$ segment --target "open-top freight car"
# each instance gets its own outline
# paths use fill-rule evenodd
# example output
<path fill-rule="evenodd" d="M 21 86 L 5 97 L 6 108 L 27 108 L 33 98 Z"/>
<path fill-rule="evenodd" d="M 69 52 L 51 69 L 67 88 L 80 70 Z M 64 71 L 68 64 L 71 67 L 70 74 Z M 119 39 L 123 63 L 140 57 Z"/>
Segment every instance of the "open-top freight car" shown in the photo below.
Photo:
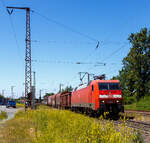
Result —
<path fill-rule="evenodd" d="M 59 93 L 55 95 L 56 99 L 56 103 L 55 107 L 57 108 L 61 108 L 60 99 L 61 93 Z"/>
<path fill-rule="evenodd" d="M 71 107 L 71 92 L 61 92 L 63 93 L 59 93 L 54 95 L 48 96 L 45 100 L 45 102 L 48 103 L 46 104 L 55 108 L 70 109 Z"/>
<path fill-rule="evenodd" d="M 71 107 L 71 92 L 63 92 L 62 94 L 61 92 L 60 101 L 61 108 L 66 109 L 70 109 Z"/>
<path fill-rule="evenodd" d="M 51 95 L 53 96 L 48 96 L 47 99 L 47 105 L 48 105 L 55 108 L 56 106 L 56 95 Z"/>

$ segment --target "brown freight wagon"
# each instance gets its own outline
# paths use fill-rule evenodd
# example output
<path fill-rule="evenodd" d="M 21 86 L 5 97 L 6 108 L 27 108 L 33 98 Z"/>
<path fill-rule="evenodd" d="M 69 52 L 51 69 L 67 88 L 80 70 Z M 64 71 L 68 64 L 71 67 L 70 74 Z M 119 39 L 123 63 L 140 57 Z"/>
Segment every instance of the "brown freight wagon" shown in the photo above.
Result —
<path fill-rule="evenodd" d="M 52 95 L 51 97 L 50 95 L 50 106 L 54 107 L 55 109 L 56 107 L 56 95 Z"/>
<path fill-rule="evenodd" d="M 56 97 L 55 101 L 56 99 L 56 108 L 61 108 L 60 99 L 61 93 L 59 93 L 55 95 L 55 99 Z"/>
<path fill-rule="evenodd" d="M 61 108 L 66 109 L 70 109 L 71 107 L 71 92 L 64 92 L 66 93 L 61 93 L 60 98 L 60 102 Z"/>

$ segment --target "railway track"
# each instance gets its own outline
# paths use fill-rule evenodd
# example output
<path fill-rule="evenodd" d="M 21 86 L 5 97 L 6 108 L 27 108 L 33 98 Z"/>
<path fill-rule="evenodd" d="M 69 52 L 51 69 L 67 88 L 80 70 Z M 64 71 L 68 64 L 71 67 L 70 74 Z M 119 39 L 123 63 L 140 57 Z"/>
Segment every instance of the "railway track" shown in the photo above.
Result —
<path fill-rule="evenodd" d="M 132 128 L 136 131 L 139 131 L 142 135 L 143 138 L 146 143 L 149 143 L 150 141 L 150 123 L 143 122 L 139 121 L 127 120 L 125 122 L 125 126 Z M 121 124 L 124 122 L 120 120 L 116 120 L 118 121 L 114 121 L 115 126 L 116 125 Z"/>
<path fill-rule="evenodd" d="M 125 125 L 129 127 L 133 128 L 140 131 L 144 132 L 149 135 L 150 131 L 150 123 L 143 122 L 139 121 L 127 120 L 126 122 L 125 120 Z M 122 121 L 118 120 L 119 121 L 114 121 L 115 124 L 119 124 L 124 123 Z"/>
<path fill-rule="evenodd" d="M 150 116 L 150 111 L 146 111 L 134 110 L 125 110 L 125 113 L 134 113 L 146 116 Z"/>

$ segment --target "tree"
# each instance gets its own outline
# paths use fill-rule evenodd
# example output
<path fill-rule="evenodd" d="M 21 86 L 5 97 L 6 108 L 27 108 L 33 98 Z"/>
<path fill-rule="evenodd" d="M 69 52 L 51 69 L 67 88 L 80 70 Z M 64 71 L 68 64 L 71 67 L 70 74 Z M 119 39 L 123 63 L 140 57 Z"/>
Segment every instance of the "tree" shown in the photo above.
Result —
<path fill-rule="evenodd" d="M 72 92 L 73 90 L 72 86 L 70 85 L 71 86 L 67 86 L 63 89 L 62 90 L 61 92 Z"/>
<path fill-rule="evenodd" d="M 114 76 L 110 79 L 113 80 L 119 80 L 119 76 Z"/>
<path fill-rule="evenodd" d="M 44 97 L 51 96 L 55 94 L 51 92 L 52 93 L 46 93 Z"/>
<path fill-rule="evenodd" d="M 127 95 L 132 96 L 136 96 L 137 100 L 140 100 L 140 98 L 146 95 L 149 95 L 150 75 L 150 32 L 146 27 L 139 32 L 134 34 L 132 32 L 128 39 L 132 46 L 129 53 L 128 54 L 123 60 L 123 67 L 121 71 L 119 72 L 119 76 L 121 84 L 122 88 L 123 86 L 123 90 Z"/>
<path fill-rule="evenodd" d="M 0 94 L 0 99 L 4 99 L 4 96 Z"/>

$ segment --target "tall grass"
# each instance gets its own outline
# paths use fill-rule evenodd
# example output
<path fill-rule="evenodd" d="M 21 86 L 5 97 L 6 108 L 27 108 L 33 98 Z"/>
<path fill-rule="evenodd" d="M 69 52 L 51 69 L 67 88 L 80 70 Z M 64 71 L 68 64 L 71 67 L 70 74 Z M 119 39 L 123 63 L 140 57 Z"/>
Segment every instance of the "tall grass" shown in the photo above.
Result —
<path fill-rule="evenodd" d="M 17 108 L 24 107 L 24 104 L 22 103 L 16 103 L 16 106 Z"/>
<path fill-rule="evenodd" d="M 7 113 L 3 111 L 0 111 L 0 120 L 6 119 L 7 117 Z"/>
<path fill-rule="evenodd" d="M 107 122 L 102 119 L 98 120 L 90 118 L 86 116 L 68 111 L 64 110 L 56 110 L 45 107 L 40 107 L 39 109 L 35 110 L 30 110 L 27 112 L 23 112 L 23 111 L 16 114 L 15 118 L 12 120 L 7 122 L 4 129 L 2 131 L 0 128 L 0 141 L 6 143 L 42 143 L 131 143 L 136 140 L 136 136 L 133 134 L 133 130 L 129 128 L 125 127 L 125 124 L 120 125 L 116 128 L 113 122 L 107 121 Z"/>

